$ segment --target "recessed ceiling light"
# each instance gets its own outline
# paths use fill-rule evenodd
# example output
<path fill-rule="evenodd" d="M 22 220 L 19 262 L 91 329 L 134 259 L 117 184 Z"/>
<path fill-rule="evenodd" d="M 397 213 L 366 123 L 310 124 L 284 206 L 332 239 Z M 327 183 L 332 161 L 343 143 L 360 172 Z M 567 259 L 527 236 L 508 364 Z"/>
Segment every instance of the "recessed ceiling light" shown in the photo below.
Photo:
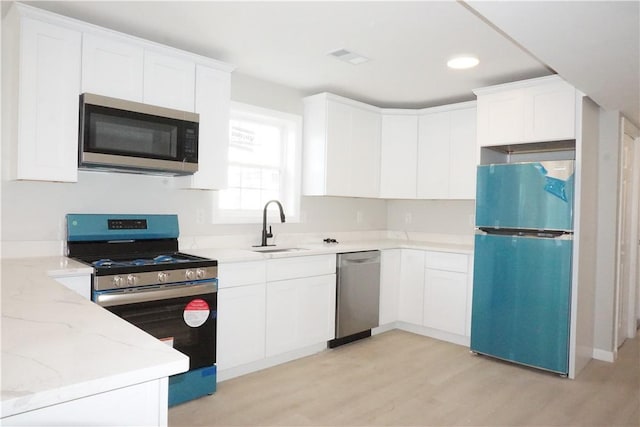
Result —
<path fill-rule="evenodd" d="M 339 49 L 328 53 L 336 58 L 354 65 L 358 65 L 369 61 L 370 59 L 352 51 L 344 49 Z"/>
<path fill-rule="evenodd" d="M 459 56 L 451 59 L 447 62 L 447 67 L 454 69 L 466 69 L 474 67 L 478 65 L 479 59 L 473 56 Z"/>

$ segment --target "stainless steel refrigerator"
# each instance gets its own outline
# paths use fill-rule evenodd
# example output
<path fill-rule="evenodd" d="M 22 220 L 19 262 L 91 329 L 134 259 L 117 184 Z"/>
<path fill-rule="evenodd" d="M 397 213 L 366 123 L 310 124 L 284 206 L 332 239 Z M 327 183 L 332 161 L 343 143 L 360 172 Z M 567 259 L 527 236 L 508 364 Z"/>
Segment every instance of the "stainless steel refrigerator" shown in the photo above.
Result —
<path fill-rule="evenodd" d="M 574 160 L 558 161 L 487 165 L 479 166 L 477 172 L 476 229 L 474 256 L 474 282 L 472 306 L 471 351 L 562 374 L 568 374 L 572 259 L 574 168 Z"/>

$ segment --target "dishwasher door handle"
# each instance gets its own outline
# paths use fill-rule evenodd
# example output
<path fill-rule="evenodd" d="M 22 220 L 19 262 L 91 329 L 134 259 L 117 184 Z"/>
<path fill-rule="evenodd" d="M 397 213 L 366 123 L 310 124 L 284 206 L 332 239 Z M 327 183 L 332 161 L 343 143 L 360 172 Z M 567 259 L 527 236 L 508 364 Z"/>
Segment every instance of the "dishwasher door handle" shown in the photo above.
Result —
<path fill-rule="evenodd" d="M 354 259 L 342 259 L 341 263 L 344 264 L 360 264 L 371 263 L 375 263 L 379 262 L 379 257 L 370 257 L 372 258 Z"/>

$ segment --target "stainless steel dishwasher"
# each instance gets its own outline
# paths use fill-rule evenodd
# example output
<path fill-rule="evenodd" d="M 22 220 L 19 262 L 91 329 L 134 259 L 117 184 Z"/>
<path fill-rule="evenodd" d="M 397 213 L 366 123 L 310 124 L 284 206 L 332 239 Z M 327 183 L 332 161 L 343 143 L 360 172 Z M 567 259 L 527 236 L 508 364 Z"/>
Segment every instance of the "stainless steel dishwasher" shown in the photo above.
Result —
<path fill-rule="evenodd" d="M 329 341 L 329 347 L 332 348 L 359 339 L 371 336 L 371 329 L 379 325 L 380 261 L 380 251 L 375 250 L 337 254 L 336 321 L 336 335 L 334 340 Z"/>

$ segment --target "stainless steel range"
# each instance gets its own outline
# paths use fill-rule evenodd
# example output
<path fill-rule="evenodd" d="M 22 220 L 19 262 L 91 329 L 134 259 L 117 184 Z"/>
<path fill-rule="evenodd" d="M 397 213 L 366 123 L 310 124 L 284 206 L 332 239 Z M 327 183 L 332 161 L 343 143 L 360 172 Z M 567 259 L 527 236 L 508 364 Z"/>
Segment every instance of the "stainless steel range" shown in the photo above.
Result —
<path fill-rule="evenodd" d="M 67 256 L 93 266 L 94 270 L 92 281 L 92 300 L 96 303 L 185 354 L 190 357 L 190 367 L 188 372 L 171 377 L 169 381 L 169 406 L 215 392 L 216 386 L 217 265 L 217 261 L 178 252 L 179 227 L 177 215 L 131 215 L 67 214 Z"/>

